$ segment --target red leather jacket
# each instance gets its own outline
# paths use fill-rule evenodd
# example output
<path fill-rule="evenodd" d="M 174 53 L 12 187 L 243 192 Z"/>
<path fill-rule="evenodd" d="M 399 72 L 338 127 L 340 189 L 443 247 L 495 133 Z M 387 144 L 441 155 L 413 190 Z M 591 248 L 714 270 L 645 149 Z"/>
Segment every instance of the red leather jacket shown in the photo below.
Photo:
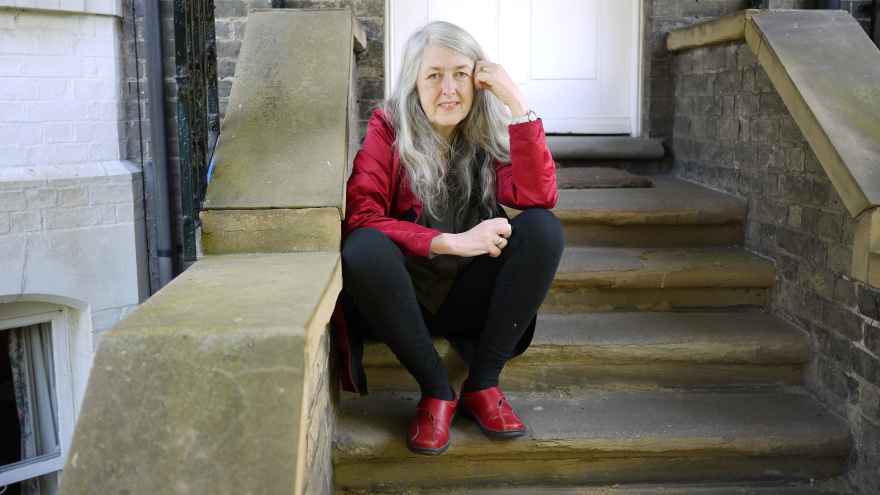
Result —
<path fill-rule="evenodd" d="M 369 227 L 381 231 L 397 244 L 405 254 L 428 257 L 432 239 L 442 232 L 414 223 L 422 213 L 422 205 L 410 188 L 401 168 L 400 159 L 394 145 L 395 135 L 393 127 L 381 110 L 375 110 L 371 117 L 363 144 L 354 160 L 352 173 L 347 184 L 346 217 L 342 224 L 343 240 L 356 228 Z M 547 146 L 541 119 L 509 126 L 511 163 L 495 162 L 496 180 L 496 199 L 501 204 L 518 209 L 535 208 L 552 209 L 558 200 L 555 165 Z M 342 304 L 338 301 L 331 320 L 331 334 L 338 357 L 339 370 L 343 390 L 366 394 L 366 379 L 361 365 L 362 343 L 350 330 L 345 319 Z M 521 352 L 528 346 L 532 332 L 527 332 L 528 338 Z"/>

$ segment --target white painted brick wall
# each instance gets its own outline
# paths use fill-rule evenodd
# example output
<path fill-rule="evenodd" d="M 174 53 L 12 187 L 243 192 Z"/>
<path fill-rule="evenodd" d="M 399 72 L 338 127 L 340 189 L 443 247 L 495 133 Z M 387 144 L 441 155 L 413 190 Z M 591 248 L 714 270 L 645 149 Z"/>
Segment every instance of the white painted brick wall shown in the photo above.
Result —
<path fill-rule="evenodd" d="M 25 10 L 0 10 L 0 167 L 38 167 L 119 160 L 121 156 L 120 133 L 122 119 L 120 21 L 118 17 Z M 88 0 L 73 2 L 56 0 L 45 2 L 25 2 L 41 8 L 60 8 L 63 3 L 73 9 L 102 4 Z"/>
<path fill-rule="evenodd" d="M 50 11 L 57 11 L 106 15 L 120 16 L 122 11 L 122 4 L 121 0 L 0 0 L 0 8 L 4 7 L 26 9 L 36 9 Z"/>

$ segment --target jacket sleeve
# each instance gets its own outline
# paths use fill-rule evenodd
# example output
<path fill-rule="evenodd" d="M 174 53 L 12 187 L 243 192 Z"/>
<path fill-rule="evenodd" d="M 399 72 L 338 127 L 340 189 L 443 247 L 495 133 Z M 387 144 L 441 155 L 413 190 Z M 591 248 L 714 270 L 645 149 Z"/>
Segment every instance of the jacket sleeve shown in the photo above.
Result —
<path fill-rule="evenodd" d="M 533 207 L 551 209 L 556 206 L 558 197 L 555 164 L 547 147 L 542 121 L 538 121 L 509 125 L 511 163 L 496 162 L 496 193 L 497 201 L 507 206 L 519 209 L 531 208 Z"/>
<path fill-rule="evenodd" d="M 431 240 L 442 232 L 412 222 L 397 219 L 390 216 L 392 201 L 394 197 L 393 162 L 393 131 L 380 111 L 376 111 L 370 119 L 364 143 L 354 159 L 352 173 L 347 184 L 346 217 L 343 223 L 343 236 L 346 236 L 356 229 L 366 227 L 373 228 L 383 233 L 399 246 L 406 255 L 429 257 Z"/>

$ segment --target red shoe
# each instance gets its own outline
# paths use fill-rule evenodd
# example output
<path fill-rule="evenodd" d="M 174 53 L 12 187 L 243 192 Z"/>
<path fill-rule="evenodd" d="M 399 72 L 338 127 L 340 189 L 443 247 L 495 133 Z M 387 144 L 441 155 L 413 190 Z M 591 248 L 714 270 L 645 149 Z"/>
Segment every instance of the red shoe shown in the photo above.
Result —
<path fill-rule="evenodd" d="M 511 438 L 525 435 L 526 427 L 513 410 L 506 398 L 499 388 L 495 386 L 477 391 L 461 393 L 461 413 L 467 417 L 475 419 L 482 431 L 488 436 L 494 438 Z"/>
<path fill-rule="evenodd" d="M 417 413 L 410 424 L 407 442 L 409 449 L 416 453 L 430 455 L 438 455 L 444 453 L 449 448 L 449 428 L 455 413 L 458 403 L 458 398 L 448 401 L 424 395 L 417 406 Z"/>

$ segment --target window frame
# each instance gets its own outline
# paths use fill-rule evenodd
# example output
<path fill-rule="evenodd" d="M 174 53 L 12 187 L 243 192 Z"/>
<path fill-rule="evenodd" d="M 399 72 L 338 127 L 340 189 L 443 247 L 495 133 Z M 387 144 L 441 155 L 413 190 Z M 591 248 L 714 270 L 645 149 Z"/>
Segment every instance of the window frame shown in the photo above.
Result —
<path fill-rule="evenodd" d="M 0 331 L 4 331 L 49 322 L 51 332 L 53 370 L 55 377 L 55 395 L 58 407 L 57 416 L 59 430 L 58 435 L 59 450 L 55 453 L 47 454 L 5 465 L 0 465 L 0 486 L 9 485 L 62 470 L 70 448 L 75 420 L 74 389 L 68 321 L 69 316 L 67 308 L 57 307 L 57 309 L 12 318 L 0 319 Z"/>

